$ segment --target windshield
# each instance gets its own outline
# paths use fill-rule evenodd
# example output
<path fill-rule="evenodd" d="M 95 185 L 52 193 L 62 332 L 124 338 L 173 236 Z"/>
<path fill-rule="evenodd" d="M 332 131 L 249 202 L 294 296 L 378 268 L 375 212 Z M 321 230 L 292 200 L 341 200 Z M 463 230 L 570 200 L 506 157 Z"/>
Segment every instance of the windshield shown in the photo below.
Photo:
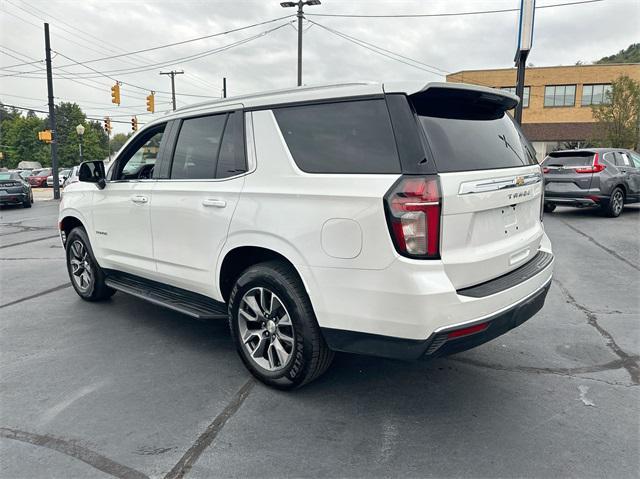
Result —
<path fill-rule="evenodd" d="M 0 173 L 0 180 L 16 180 L 18 179 L 16 174 L 15 173 L 11 173 L 4 172 Z"/>
<path fill-rule="evenodd" d="M 594 152 L 553 152 L 543 162 L 543 166 L 560 166 L 567 167 L 591 165 L 594 158 Z"/>
<path fill-rule="evenodd" d="M 50 170 L 43 170 L 36 175 L 40 177 L 44 176 L 48 176 L 52 173 L 51 172 Z"/>

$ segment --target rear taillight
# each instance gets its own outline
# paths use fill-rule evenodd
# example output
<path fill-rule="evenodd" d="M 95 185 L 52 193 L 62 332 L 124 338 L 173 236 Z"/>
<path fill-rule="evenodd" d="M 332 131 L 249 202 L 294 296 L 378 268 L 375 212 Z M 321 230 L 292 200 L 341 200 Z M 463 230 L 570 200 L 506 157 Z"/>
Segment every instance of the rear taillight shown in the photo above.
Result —
<path fill-rule="evenodd" d="M 602 171 L 605 169 L 605 165 L 599 163 L 599 156 L 597 152 L 594 155 L 593 163 L 591 166 L 579 167 L 575 168 L 575 173 L 597 173 Z"/>
<path fill-rule="evenodd" d="M 543 167 L 542 170 L 543 174 L 549 173 L 549 168 L 545 167 Z"/>
<path fill-rule="evenodd" d="M 398 252 L 405 256 L 417 258 L 439 258 L 441 199 L 439 180 L 437 176 L 404 176 L 399 179 L 385 196 L 385 206 L 389 228 L 395 246 Z"/>

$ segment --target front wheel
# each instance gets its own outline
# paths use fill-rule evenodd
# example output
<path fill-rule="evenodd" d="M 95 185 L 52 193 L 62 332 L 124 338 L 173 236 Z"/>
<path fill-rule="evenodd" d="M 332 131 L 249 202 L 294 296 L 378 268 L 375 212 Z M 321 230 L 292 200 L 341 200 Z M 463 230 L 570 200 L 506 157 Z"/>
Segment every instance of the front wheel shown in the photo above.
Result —
<path fill-rule="evenodd" d="M 72 285 L 79 296 L 86 301 L 97 301 L 109 298 L 115 293 L 114 289 L 108 287 L 105 283 L 105 274 L 96 261 L 90 246 L 88 237 L 84 229 L 80 227 L 76 227 L 68 234 L 66 242 L 66 259 L 68 272 Z"/>
<path fill-rule="evenodd" d="M 556 208 L 556 204 L 546 203 L 544 205 L 544 212 L 548 213 L 552 213 Z"/>
<path fill-rule="evenodd" d="M 27 195 L 27 197 L 23 202 L 23 207 L 26 208 L 31 208 L 32 204 L 32 199 L 31 195 Z"/>
<path fill-rule="evenodd" d="M 236 282 L 229 300 L 229 317 L 231 333 L 238 352 L 247 369 L 258 379 L 268 385 L 281 389 L 292 389 L 310 382 L 322 374 L 329 366 L 333 358 L 333 353 L 328 347 L 322 335 L 307 294 L 296 272 L 288 265 L 279 261 L 271 261 L 252 266 L 244 272 Z"/>
<path fill-rule="evenodd" d="M 624 206 L 624 201 L 625 197 L 622 188 L 616 187 L 612 192 L 608 202 L 603 206 L 604 212 L 607 216 L 612 217 L 618 217 L 622 213 Z"/>

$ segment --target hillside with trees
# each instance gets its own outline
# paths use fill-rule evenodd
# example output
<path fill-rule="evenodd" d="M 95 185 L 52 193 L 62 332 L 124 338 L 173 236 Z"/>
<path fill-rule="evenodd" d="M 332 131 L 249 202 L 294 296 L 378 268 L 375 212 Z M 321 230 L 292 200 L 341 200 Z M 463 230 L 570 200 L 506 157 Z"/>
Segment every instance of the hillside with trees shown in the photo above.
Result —
<path fill-rule="evenodd" d="M 624 63 L 640 63 L 640 43 L 636 43 L 631 45 L 627 48 L 620 51 L 616 54 L 604 57 L 594 63 L 597 64 Z"/>

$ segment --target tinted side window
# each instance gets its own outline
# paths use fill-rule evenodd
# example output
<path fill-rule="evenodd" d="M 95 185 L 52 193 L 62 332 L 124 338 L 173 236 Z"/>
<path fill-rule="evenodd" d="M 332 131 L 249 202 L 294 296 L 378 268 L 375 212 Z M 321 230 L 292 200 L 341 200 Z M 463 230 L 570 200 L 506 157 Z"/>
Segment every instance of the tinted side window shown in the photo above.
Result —
<path fill-rule="evenodd" d="M 283 136 L 296 164 L 302 171 L 313 173 L 400 173 L 401 169 L 388 111 L 384 99 L 375 99 L 280 108 L 273 110 Z"/>
<path fill-rule="evenodd" d="M 184 120 L 179 133 L 173 157 L 170 179 L 211 179 L 215 177 L 216 163 L 227 114 L 215 115 Z"/>
<path fill-rule="evenodd" d="M 243 114 L 240 112 L 234 112 L 229 115 L 222 142 L 219 155 L 216 172 L 216 178 L 226 178 L 234 176 L 247 171 L 245 151 L 244 124 Z"/>

